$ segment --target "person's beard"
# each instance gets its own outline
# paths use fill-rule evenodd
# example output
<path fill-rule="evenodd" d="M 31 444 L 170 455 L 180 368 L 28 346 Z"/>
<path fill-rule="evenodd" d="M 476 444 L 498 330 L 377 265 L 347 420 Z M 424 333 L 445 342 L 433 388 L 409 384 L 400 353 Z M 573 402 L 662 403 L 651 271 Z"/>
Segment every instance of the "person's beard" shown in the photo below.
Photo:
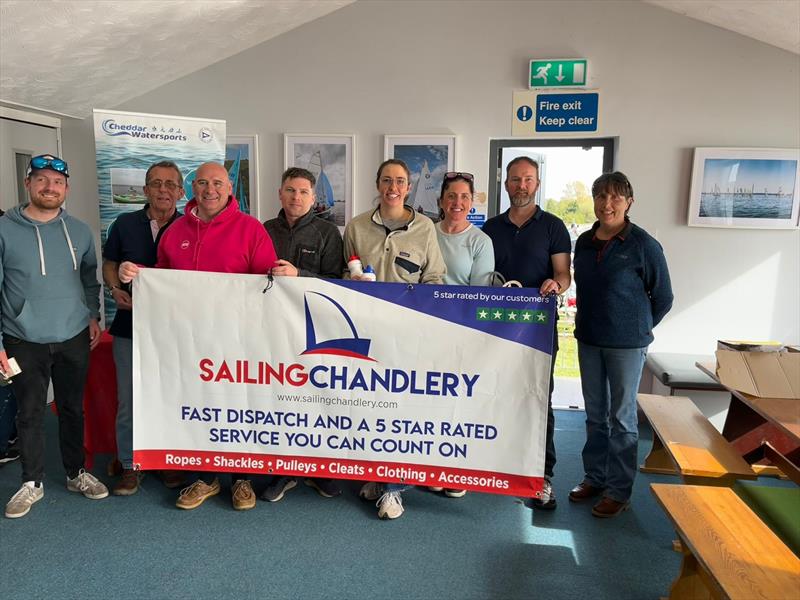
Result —
<path fill-rule="evenodd" d="M 530 195 L 522 191 L 515 193 L 510 199 L 512 206 L 519 208 L 522 208 L 527 206 L 533 201 L 534 195 Z"/>

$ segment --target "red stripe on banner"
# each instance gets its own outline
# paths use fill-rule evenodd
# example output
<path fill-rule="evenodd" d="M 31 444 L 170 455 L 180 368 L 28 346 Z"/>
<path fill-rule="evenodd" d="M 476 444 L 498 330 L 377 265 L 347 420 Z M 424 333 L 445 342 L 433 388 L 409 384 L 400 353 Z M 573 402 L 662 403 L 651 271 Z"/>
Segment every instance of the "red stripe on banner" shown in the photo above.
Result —
<path fill-rule="evenodd" d="M 245 473 L 268 475 L 285 475 L 399 483 L 411 485 L 434 486 L 489 493 L 528 497 L 538 497 L 543 485 L 543 478 L 537 477 L 477 470 L 403 463 L 265 454 L 179 450 L 135 450 L 133 454 L 134 463 L 142 470 L 157 470 L 161 469 Z"/>

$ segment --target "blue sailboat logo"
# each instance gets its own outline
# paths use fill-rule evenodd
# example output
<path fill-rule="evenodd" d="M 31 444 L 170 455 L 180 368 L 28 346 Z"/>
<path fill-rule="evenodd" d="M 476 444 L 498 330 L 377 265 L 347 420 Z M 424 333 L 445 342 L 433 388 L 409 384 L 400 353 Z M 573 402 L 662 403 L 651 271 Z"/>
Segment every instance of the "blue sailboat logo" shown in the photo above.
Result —
<path fill-rule="evenodd" d="M 376 362 L 373 358 L 368 356 L 371 340 L 366 338 L 360 338 L 352 320 L 343 307 L 333 299 L 326 295 L 318 292 L 306 292 L 304 296 L 304 305 L 306 324 L 306 349 L 300 354 L 305 355 L 323 354 L 356 358 Z M 349 329 L 351 337 L 345 336 L 321 341 L 317 341 L 317 334 L 309 303 L 309 297 L 318 297 L 326 300 L 336 308 Z"/>

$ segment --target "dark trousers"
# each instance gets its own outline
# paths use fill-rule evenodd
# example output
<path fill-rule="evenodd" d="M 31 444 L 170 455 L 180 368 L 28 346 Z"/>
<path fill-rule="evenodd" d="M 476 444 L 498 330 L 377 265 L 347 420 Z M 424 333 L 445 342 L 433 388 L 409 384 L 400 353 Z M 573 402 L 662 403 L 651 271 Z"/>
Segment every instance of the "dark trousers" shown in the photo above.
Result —
<path fill-rule="evenodd" d="M 12 385 L 17 402 L 17 423 L 20 455 L 22 466 L 22 480 L 40 482 L 44 473 L 44 416 L 46 408 L 48 384 L 52 378 L 56 404 L 58 411 L 59 438 L 62 461 L 68 477 L 75 477 L 84 464 L 83 433 L 84 429 L 83 408 L 83 392 L 89 365 L 89 327 L 65 342 L 39 344 L 4 335 L 3 341 L 8 356 L 16 358 L 22 372 L 14 377 Z"/>
<path fill-rule="evenodd" d="M 554 467 L 556 463 L 556 453 L 554 441 L 554 414 L 552 406 L 552 396 L 554 389 L 554 372 L 558 348 L 557 330 L 555 336 L 550 372 L 549 391 L 548 397 L 547 418 L 545 453 L 544 475 L 549 479 L 553 477 L 554 473 Z"/>
<path fill-rule="evenodd" d="M 16 401 L 10 384 L 5 386 L 0 386 L 0 453 L 8 451 L 9 441 L 17 437 L 16 430 L 16 414 L 17 412 Z"/>

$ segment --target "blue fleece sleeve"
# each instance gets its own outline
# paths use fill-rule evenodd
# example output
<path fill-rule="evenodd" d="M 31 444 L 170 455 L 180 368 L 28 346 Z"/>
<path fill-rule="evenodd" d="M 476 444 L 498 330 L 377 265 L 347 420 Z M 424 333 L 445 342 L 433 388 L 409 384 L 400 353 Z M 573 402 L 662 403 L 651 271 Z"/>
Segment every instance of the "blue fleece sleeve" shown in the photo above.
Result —
<path fill-rule="evenodd" d="M 653 323 L 654 328 L 671 309 L 674 297 L 671 286 L 671 282 L 665 255 L 659 242 L 649 236 L 644 242 L 644 257 L 645 267 L 644 280 L 645 288 L 650 299 Z"/>

